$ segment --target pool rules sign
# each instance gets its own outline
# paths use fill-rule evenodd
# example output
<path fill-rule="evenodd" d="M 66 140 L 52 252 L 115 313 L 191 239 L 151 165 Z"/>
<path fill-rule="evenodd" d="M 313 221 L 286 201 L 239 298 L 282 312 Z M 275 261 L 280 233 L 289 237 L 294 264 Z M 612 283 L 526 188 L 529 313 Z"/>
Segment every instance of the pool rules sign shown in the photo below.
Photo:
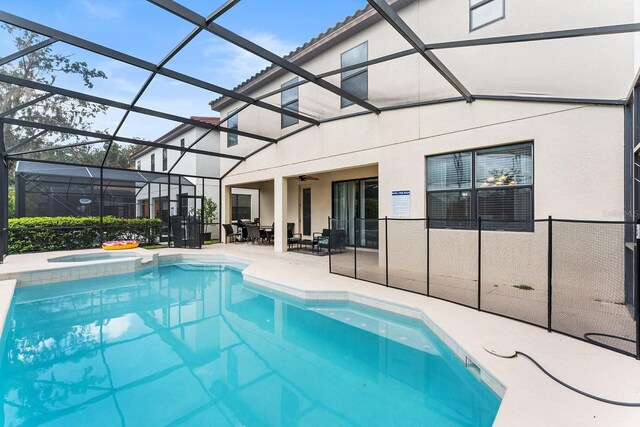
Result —
<path fill-rule="evenodd" d="M 392 193 L 392 217 L 397 218 L 409 218 L 411 209 L 411 197 L 410 190 L 393 190 Z"/>

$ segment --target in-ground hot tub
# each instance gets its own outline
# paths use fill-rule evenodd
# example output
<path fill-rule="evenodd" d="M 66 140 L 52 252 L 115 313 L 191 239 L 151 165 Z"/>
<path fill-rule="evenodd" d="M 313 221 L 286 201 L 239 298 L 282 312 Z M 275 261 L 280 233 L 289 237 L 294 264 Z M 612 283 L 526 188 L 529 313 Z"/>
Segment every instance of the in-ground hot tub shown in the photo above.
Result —
<path fill-rule="evenodd" d="M 127 258 L 140 257 L 141 255 L 137 253 L 133 252 L 124 253 L 122 252 L 108 252 L 94 252 L 90 253 L 69 255 L 51 258 L 48 259 L 48 262 L 54 262 L 52 263 L 63 262 L 67 263 L 70 262 L 82 262 L 101 261 L 115 259 Z"/>

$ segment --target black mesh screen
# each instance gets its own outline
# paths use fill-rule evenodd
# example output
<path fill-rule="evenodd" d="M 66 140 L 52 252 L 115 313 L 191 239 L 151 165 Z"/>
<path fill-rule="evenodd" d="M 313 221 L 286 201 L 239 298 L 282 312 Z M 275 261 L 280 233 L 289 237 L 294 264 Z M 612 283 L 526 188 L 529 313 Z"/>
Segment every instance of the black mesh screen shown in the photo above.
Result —
<path fill-rule="evenodd" d="M 585 339 L 621 351 L 635 354 L 635 327 L 633 301 L 633 280 L 626 272 L 633 269 L 633 247 L 625 244 L 629 237 L 629 229 L 632 225 L 609 223 L 584 223 L 553 221 L 552 232 L 553 248 L 552 329 L 581 339 Z"/>
<path fill-rule="evenodd" d="M 476 225 L 475 221 L 468 221 L 469 225 L 465 224 L 465 230 L 457 230 L 434 228 L 430 228 L 429 233 L 429 291 L 432 296 L 472 307 L 477 307 L 478 283 L 478 231 L 473 229 Z"/>
<path fill-rule="evenodd" d="M 427 276 L 426 272 L 427 246 L 426 220 L 396 220 L 390 219 L 387 224 L 388 234 L 389 286 L 410 291 L 426 294 Z"/>
<path fill-rule="evenodd" d="M 332 221 L 332 228 L 342 231 L 348 240 L 356 243 L 342 251 L 331 253 L 331 271 L 337 273 L 391 287 L 438 298 L 543 327 L 630 355 L 636 355 L 637 326 L 635 301 L 637 297 L 635 225 L 631 223 L 555 220 L 516 221 L 468 221 L 451 228 L 442 228 L 444 224 L 422 219 L 367 220 Z"/>
<path fill-rule="evenodd" d="M 348 241 L 348 237 L 350 233 L 353 233 L 353 220 L 341 220 L 331 219 L 331 233 L 336 236 L 336 240 L 342 241 L 342 245 L 328 244 L 333 247 L 329 250 L 330 256 L 330 268 L 332 273 L 344 275 L 355 278 L 355 252 L 353 247 L 347 247 L 345 243 Z"/>
<path fill-rule="evenodd" d="M 379 247 L 380 232 L 384 227 L 384 221 L 376 219 L 359 219 L 354 221 L 357 223 L 355 241 L 355 252 L 356 278 L 380 284 L 385 284 L 385 264 L 384 251 L 380 252 Z"/>
<path fill-rule="evenodd" d="M 547 290 L 548 226 L 546 221 L 535 223 L 516 223 L 519 227 L 533 230 L 533 232 L 514 233 L 510 232 L 483 231 L 481 241 L 481 310 L 494 313 L 546 327 L 547 323 L 547 307 L 548 295 Z M 482 219 L 482 229 L 499 229 L 502 225 Z"/>

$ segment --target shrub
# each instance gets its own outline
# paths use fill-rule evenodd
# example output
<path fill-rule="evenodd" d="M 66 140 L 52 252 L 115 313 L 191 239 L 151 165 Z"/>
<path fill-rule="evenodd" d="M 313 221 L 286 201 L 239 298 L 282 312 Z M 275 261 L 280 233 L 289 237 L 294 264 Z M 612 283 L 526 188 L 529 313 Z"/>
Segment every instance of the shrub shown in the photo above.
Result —
<path fill-rule="evenodd" d="M 103 218 L 104 239 L 100 235 L 100 217 L 47 217 L 13 218 L 9 219 L 9 254 L 63 250 L 85 249 L 99 247 L 103 240 L 113 240 L 123 239 L 140 241 L 144 245 L 155 244 L 159 239 L 162 228 L 162 221 L 158 219 L 124 219 L 108 216 Z"/>

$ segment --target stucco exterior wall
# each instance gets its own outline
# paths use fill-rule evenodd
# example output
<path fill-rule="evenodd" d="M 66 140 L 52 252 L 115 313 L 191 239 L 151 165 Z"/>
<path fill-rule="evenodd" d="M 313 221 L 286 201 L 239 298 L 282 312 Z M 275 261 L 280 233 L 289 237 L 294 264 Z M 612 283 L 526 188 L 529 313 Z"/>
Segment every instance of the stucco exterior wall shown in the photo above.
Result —
<path fill-rule="evenodd" d="M 623 161 L 624 113 L 622 107 L 559 105 L 536 103 L 511 103 L 477 100 L 474 104 L 457 103 L 429 106 L 385 113 L 379 116 L 362 116 L 324 124 L 319 128 L 312 128 L 286 139 L 244 162 L 224 180 L 225 186 L 341 169 L 347 169 L 377 163 L 380 180 L 380 216 L 391 215 L 391 191 L 399 189 L 411 190 L 411 217 L 425 217 L 425 156 L 449 152 L 508 144 L 523 141 L 534 141 L 534 210 L 536 218 L 553 217 L 606 220 L 622 220 L 624 215 L 623 198 Z"/>
<path fill-rule="evenodd" d="M 438 50 L 433 51 L 474 95 L 526 95 L 602 99 L 621 99 L 626 97 L 636 71 L 634 34 L 623 34 L 558 40 Z M 535 2 L 520 2 L 506 1 L 506 18 L 470 33 L 468 25 L 468 0 L 421 0 L 400 9 L 399 14 L 424 41 L 428 43 L 610 25 L 633 22 L 636 0 L 626 0 L 608 3 L 603 9 L 601 2 L 572 0 L 565 1 L 543 0 Z M 369 102 L 380 107 L 433 99 L 460 96 L 423 58 L 416 54 L 369 67 Z M 316 74 L 340 68 L 340 54 L 364 42 L 368 42 L 369 59 L 411 48 L 386 22 L 380 21 L 300 65 Z M 339 96 L 308 83 L 299 87 L 300 112 L 321 119 L 364 111 L 357 104 L 341 109 Z M 239 129 L 277 138 L 307 124 L 305 123 L 280 129 L 280 115 L 251 105 L 239 114 Z M 234 154 L 247 154 L 265 143 L 239 136 L 239 145 L 227 149 Z M 279 78 L 247 94 L 257 96 L 277 89 L 294 75 L 287 73 Z M 242 104 L 236 101 L 221 111 L 222 118 Z M 280 105 L 280 94 L 264 99 L 274 105 Z M 340 74 L 324 79 L 340 87 Z M 221 138 L 226 143 L 226 133 Z"/>
<path fill-rule="evenodd" d="M 312 188 L 312 230 L 321 231 L 331 210 L 331 183 L 341 176 L 360 177 L 379 176 L 379 217 L 392 216 L 392 190 L 411 191 L 411 218 L 426 217 L 425 156 L 531 141 L 534 149 L 534 217 L 616 221 L 624 220 L 624 140 L 624 110 L 622 106 L 476 100 L 472 103 L 450 102 L 363 115 L 322 123 L 282 140 L 243 162 L 224 179 L 224 186 L 263 181 L 288 182 L 281 200 L 274 190 L 274 212 L 283 205 L 287 220 L 300 226 L 298 200 L 301 185 Z M 435 51 L 440 58 L 474 94 L 599 98 L 613 100 L 625 98 L 635 75 L 634 35 L 609 36 Z M 468 32 L 468 0 L 434 1 L 422 0 L 403 8 L 399 14 L 427 43 L 463 39 L 628 23 L 633 21 L 637 0 L 628 0 L 606 4 L 593 0 L 518 2 L 507 1 L 506 18 L 476 31 Z M 580 292 L 593 301 L 624 301 L 625 233 L 618 227 L 607 230 L 566 226 L 556 242 L 559 262 L 553 266 L 558 286 L 567 293 Z M 537 223 L 533 233 L 483 232 L 483 289 L 524 285 L 534 287 L 534 299 L 547 292 L 547 225 Z M 380 106 L 456 96 L 456 92 L 416 54 L 402 59 L 369 67 L 369 102 Z M 477 232 L 458 230 L 431 230 L 431 276 L 434 291 L 459 287 L 474 304 L 473 292 L 477 287 Z M 409 47 L 385 22 L 379 22 L 302 65 L 315 74 L 340 67 L 340 53 L 367 40 L 370 59 Z M 423 226 L 394 233 L 388 250 L 394 272 L 405 284 L 413 277 L 423 287 L 426 232 Z M 321 119 L 363 110 L 358 105 L 340 109 L 339 97 L 308 83 L 299 88 L 300 110 Z M 278 137 L 305 124 L 280 129 L 280 116 L 251 107 L 239 114 L 239 128 Z M 254 96 L 276 89 L 292 76 L 288 74 L 250 94 Z M 382 244 L 376 263 L 373 256 L 372 275 L 384 265 L 385 253 Z M 320 181 L 298 184 L 295 176 L 310 175 L 321 177 Z M 280 102 L 279 95 L 266 99 L 277 106 Z M 341 77 L 335 76 L 326 79 L 339 86 Z M 236 103 L 223 111 L 223 115 L 235 107 Z M 386 238 L 381 228 L 380 239 Z"/>

